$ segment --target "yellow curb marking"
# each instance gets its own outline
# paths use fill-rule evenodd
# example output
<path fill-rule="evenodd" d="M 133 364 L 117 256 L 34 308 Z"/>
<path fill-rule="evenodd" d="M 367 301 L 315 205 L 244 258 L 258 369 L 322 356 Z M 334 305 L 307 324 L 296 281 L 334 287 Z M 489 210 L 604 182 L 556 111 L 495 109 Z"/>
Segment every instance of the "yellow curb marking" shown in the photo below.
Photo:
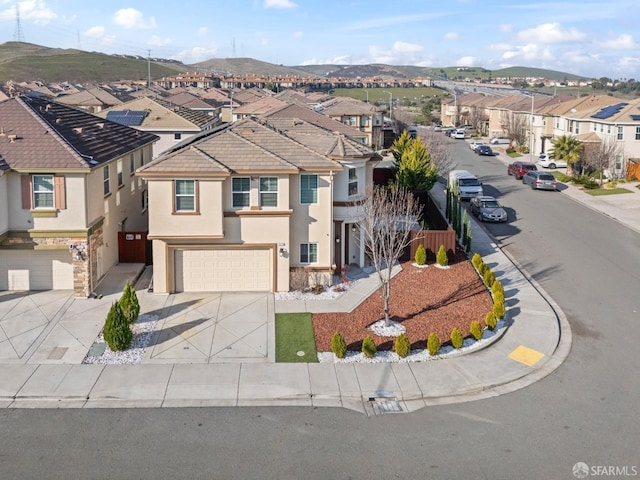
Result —
<path fill-rule="evenodd" d="M 517 361 L 526 365 L 532 367 L 541 360 L 545 355 L 537 351 L 524 346 L 520 345 L 507 356 L 511 359 Z"/>

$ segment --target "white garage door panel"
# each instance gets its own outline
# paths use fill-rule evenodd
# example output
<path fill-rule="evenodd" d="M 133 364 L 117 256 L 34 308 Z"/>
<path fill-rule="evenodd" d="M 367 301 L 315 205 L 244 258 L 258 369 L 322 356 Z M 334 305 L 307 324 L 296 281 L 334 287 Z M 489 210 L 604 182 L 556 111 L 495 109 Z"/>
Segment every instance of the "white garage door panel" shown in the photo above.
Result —
<path fill-rule="evenodd" d="M 31 250 L 21 251 L 0 251 L 0 290 L 73 290 L 73 268 L 71 254 L 67 251 L 35 251 Z"/>
<path fill-rule="evenodd" d="M 240 249 L 227 250 L 176 250 L 175 258 L 176 291 L 196 292 L 205 291 L 271 291 L 271 251 L 267 249 L 244 250 Z"/>

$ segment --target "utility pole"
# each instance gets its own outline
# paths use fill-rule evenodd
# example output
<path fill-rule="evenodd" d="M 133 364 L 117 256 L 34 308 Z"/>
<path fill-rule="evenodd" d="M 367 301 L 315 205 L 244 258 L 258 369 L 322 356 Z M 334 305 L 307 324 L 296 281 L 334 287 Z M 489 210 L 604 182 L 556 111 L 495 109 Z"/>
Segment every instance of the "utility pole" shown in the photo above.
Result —
<path fill-rule="evenodd" d="M 150 48 L 148 51 L 148 89 L 152 88 L 151 87 L 151 81 L 150 64 Z"/>
<path fill-rule="evenodd" d="M 19 42 L 24 42 L 24 39 L 22 31 L 20 17 L 19 9 L 19 5 L 17 2 L 15 6 L 16 14 L 16 22 L 14 34 L 14 41 Z"/>

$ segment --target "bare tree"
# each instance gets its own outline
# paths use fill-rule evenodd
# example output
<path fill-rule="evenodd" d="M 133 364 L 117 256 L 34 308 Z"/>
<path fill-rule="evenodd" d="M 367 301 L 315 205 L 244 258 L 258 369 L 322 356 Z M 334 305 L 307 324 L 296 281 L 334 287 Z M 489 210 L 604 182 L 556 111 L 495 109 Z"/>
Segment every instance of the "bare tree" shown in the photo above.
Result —
<path fill-rule="evenodd" d="M 622 158 L 623 152 L 622 145 L 610 137 L 605 137 L 598 143 L 585 146 L 582 158 L 583 162 L 595 170 L 599 173 L 599 183 L 601 187 L 603 183 L 603 177 L 606 171 L 610 177 L 618 177 L 620 173 L 616 167 L 616 163 Z"/>
<path fill-rule="evenodd" d="M 366 200 L 361 206 L 360 219 L 360 233 L 365 247 L 370 257 L 379 279 L 384 310 L 384 318 L 386 326 L 390 324 L 389 301 L 391 297 L 391 273 L 393 267 L 411 242 L 411 229 L 416 225 L 420 212 L 420 205 L 411 192 L 398 186 L 387 188 L 375 186 L 367 190 Z"/>
<path fill-rule="evenodd" d="M 485 117 L 483 113 L 483 110 L 477 107 L 469 108 L 468 120 L 468 124 L 474 128 L 480 133 L 482 133 L 484 121 Z"/>
<path fill-rule="evenodd" d="M 527 131 L 527 124 L 523 115 L 515 113 L 511 111 L 504 111 L 502 118 L 502 127 L 508 137 L 518 145 L 523 145 L 526 143 Z"/>
<path fill-rule="evenodd" d="M 451 154 L 450 143 L 446 141 L 446 137 L 442 133 L 438 133 L 432 130 L 428 130 L 422 137 L 423 141 L 426 145 L 431 158 L 431 161 L 435 166 L 439 175 L 444 176 L 453 168 L 454 160 Z"/>

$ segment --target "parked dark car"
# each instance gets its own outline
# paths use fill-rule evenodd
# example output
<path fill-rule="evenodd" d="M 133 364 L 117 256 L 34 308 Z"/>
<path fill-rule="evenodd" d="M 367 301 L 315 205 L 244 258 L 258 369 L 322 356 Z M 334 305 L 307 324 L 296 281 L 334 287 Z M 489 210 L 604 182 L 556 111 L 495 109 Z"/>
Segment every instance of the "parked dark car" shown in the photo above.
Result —
<path fill-rule="evenodd" d="M 476 147 L 475 151 L 478 155 L 489 156 L 494 156 L 494 151 L 487 145 L 478 145 L 480 146 Z"/>
<path fill-rule="evenodd" d="M 522 183 L 529 185 L 533 189 L 546 190 L 550 190 L 554 191 L 557 190 L 557 183 L 555 178 L 552 174 L 544 172 L 538 171 L 528 171 L 522 178 Z"/>
<path fill-rule="evenodd" d="M 445 135 L 451 137 L 452 135 L 456 130 L 455 128 L 449 128 L 444 131 Z"/>
<path fill-rule="evenodd" d="M 470 207 L 471 213 L 477 216 L 480 221 L 505 222 L 507 221 L 507 213 L 497 200 L 491 196 L 478 196 L 480 197 L 475 197 L 470 200 Z"/>
<path fill-rule="evenodd" d="M 507 170 L 508 175 L 514 175 L 516 179 L 520 180 L 529 171 L 533 171 L 537 170 L 535 164 L 528 162 L 517 161 L 508 165 Z"/>

